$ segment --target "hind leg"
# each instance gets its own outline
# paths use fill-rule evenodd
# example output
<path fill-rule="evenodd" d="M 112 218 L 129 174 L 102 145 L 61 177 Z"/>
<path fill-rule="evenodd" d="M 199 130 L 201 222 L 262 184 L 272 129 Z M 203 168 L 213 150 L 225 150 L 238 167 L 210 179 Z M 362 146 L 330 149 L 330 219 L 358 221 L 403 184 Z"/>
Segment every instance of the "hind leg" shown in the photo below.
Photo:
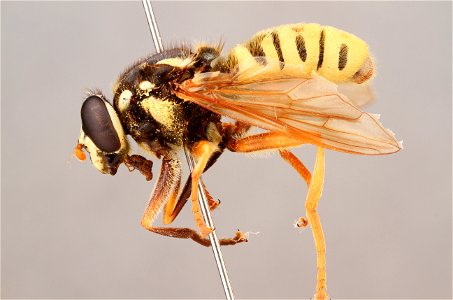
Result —
<path fill-rule="evenodd" d="M 251 152 L 272 149 L 279 149 L 281 155 L 303 178 L 309 187 L 305 203 L 307 219 L 303 218 L 299 220 L 298 226 L 302 226 L 311 225 L 312 232 L 314 239 L 317 257 L 317 285 L 314 297 L 317 300 L 323 300 L 328 298 L 326 282 L 326 253 L 325 241 L 321 223 L 317 211 L 317 205 L 322 193 L 324 178 L 324 148 L 318 147 L 316 160 L 312 177 L 308 170 L 292 153 L 286 150 L 281 149 L 300 145 L 304 142 L 276 132 L 265 133 L 254 135 L 239 139 L 233 139 L 227 146 L 231 151 L 244 152 Z"/>

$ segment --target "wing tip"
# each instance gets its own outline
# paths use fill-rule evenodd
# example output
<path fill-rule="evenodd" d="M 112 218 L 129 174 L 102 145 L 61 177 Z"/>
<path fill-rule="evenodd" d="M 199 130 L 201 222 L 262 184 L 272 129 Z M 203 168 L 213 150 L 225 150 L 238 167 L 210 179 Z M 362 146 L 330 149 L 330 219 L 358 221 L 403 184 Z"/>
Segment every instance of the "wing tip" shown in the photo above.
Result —
<path fill-rule="evenodd" d="M 389 145 L 389 146 L 384 149 L 382 150 L 384 151 L 380 151 L 380 154 L 386 155 L 388 154 L 392 154 L 404 149 L 402 139 L 401 141 L 393 140 Z"/>

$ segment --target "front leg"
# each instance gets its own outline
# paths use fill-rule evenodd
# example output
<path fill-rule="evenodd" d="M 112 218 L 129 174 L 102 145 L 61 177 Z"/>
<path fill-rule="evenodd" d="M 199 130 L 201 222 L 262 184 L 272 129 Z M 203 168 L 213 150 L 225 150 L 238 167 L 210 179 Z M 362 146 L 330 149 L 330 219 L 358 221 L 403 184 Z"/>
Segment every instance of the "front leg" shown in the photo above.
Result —
<path fill-rule="evenodd" d="M 140 155 L 129 155 L 124 158 L 124 163 L 129 170 L 130 171 L 136 170 L 140 171 L 141 174 L 145 176 L 146 180 L 149 181 L 151 180 L 153 176 L 152 171 L 153 162 L 147 159 Z"/>

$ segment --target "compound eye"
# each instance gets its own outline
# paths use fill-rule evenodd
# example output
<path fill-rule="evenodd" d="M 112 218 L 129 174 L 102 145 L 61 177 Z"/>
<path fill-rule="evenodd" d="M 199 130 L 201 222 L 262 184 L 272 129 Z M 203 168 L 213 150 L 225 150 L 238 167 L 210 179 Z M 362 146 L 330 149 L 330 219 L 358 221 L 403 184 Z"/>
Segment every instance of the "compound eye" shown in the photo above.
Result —
<path fill-rule="evenodd" d="M 81 110 L 82 128 L 85 133 L 101 151 L 108 153 L 114 152 L 120 149 L 121 143 L 117 132 L 115 129 L 110 113 L 115 113 L 112 107 L 109 111 L 108 106 L 110 104 L 98 96 L 93 95 L 87 98 L 83 104 Z"/>

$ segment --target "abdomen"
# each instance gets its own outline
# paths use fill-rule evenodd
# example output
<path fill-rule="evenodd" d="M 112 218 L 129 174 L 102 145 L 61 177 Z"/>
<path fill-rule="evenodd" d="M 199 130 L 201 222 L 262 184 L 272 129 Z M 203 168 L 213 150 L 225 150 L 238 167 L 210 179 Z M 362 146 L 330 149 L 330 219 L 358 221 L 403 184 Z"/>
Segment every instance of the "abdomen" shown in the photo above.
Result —
<path fill-rule="evenodd" d="M 265 59 L 256 59 L 257 64 L 262 64 L 268 61 L 279 61 L 283 63 L 280 67 L 283 72 L 286 65 L 301 65 L 300 71 L 302 75 L 309 76 L 313 71 L 335 83 L 350 82 L 350 81 L 360 83 L 370 78 L 374 72 L 374 65 L 369 53 L 367 44 L 356 36 L 333 27 L 323 26 L 316 24 L 291 24 L 268 29 L 257 33 L 247 42 L 232 49 L 224 63 L 226 68 L 230 70 L 243 62 L 248 62 L 259 56 Z"/>

